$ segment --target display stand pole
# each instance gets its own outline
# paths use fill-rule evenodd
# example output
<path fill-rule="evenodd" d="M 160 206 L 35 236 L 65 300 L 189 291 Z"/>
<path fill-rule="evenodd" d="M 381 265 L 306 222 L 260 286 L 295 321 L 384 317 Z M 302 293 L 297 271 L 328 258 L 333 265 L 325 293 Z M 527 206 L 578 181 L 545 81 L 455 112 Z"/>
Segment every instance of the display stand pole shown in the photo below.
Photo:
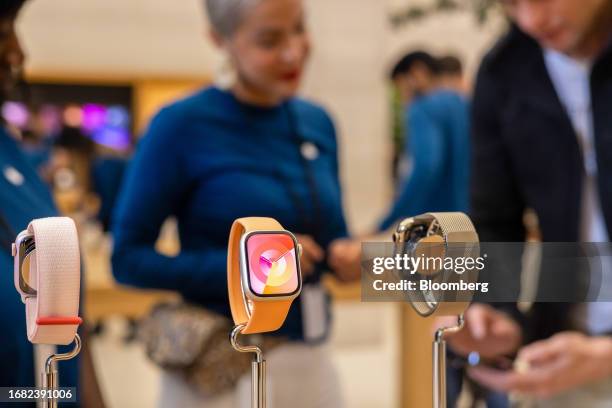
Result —
<path fill-rule="evenodd" d="M 250 345 L 246 346 L 240 345 L 237 340 L 237 337 L 246 326 L 243 323 L 234 327 L 230 335 L 230 341 L 233 348 L 239 352 L 250 353 L 254 353 L 252 364 L 251 401 L 252 408 L 266 408 L 266 362 L 263 357 L 263 353 L 259 347 Z"/>
<path fill-rule="evenodd" d="M 73 350 L 67 353 L 53 354 L 48 357 L 45 364 L 44 371 L 42 374 L 42 386 L 48 393 L 47 397 L 44 401 L 42 405 L 43 408 L 57 408 L 58 404 L 54 390 L 57 390 L 59 385 L 59 376 L 57 368 L 57 362 L 69 360 L 77 356 L 81 349 L 81 341 L 80 336 L 76 333 L 74 340 L 74 346 Z"/>
<path fill-rule="evenodd" d="M 455 333 L 462 329 L 464 325 L 464 315 L 458 315 L 458 325 L 453 327 L 444 327 L 440 328 L 436 331 L 433 346 L 433 408 L 447 408 L 446 391 L 446 343 L 444 339 L 444 333 Z"/>

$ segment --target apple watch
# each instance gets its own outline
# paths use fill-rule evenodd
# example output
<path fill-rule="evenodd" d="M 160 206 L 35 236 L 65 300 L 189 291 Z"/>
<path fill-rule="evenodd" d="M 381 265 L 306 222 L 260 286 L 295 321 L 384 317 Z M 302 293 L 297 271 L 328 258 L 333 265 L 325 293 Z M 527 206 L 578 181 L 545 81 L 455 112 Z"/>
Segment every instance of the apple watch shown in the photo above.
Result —
<path fill-rule="evenodd" d="M 476 259 L 480 254 L 479 238 L 470 219 L 466 214 L 459 212 L 449 212 L 447 213 L 428 213 L 405 219 L 399 225 L 393 237 L 395 244 L 395 253 L 401 255 L 408 254 L 414 257 L 430 257 L 444 259 L 471 258 Z M 408 299 L 416 312 L 422 316 L 441 315 L 461 315 L 469 304 L 472 298 L 472 293 L 468 291 L 446 291 L 426 289 L 407 291 Z M 474 268 L 465 268 L 465 272 L 459 273 L 452 270 L 438 270 L 422 268 L 415 272 L 396 271 L 401 278 L 406 277 L 417 282 L 423 280 L 436 284 L 445 284 L 461 282 L 468 283 L 475 283 L 478 279 L 478 271 Z"/>
<path fill-rule="evenodd" d="M 299 259 L 301 250 L 294 235 L 283 228 L 279 222 L 271 218 L 259 217 L 238 218 L 232 225 L 229 239 L 227 265 L 228 289 L 232 317 L 236 325 L 244 325 L 241 334 L 252 334 L 274 331 L 282 326 L 293 301 L 301 293 L 302 283 Z"/>
<path fill-rule="evenodd" d="M 82 320 L 79 316 L 80 274 L 80 257 L 77 231 L 73 220 L 66 217 L 52 217 L 33 220 L 27 229 L 19 233 L 12 247 L 12 252 L 14 259 L 14 284 L 26 308 L 27 335 L 30 342 L 40 344 L 67 345 L 74 341 L 78 327 Z"/>

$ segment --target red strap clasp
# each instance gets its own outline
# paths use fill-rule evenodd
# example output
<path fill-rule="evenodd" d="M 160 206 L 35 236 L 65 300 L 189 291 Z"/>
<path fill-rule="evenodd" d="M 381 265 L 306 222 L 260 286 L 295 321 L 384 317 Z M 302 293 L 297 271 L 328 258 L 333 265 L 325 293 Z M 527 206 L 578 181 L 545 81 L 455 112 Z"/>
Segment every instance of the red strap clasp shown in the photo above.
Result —
<path fill-rule="evenodd" d="M 48 325 L 80 325 L 83 321 L 81 317 L 76 316 L 74 317 L 38 317 L 35 324 L 43 326 Z"/>

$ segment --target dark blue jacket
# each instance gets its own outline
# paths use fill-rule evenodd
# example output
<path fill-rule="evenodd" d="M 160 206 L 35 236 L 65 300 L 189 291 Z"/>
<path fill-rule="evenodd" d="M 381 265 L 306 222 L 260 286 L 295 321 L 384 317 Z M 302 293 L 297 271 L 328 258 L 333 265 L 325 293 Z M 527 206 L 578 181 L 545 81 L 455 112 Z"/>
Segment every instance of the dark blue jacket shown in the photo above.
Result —
<path fill-rule="evenodd" d="M 542 49 L 533 39 L 513 27 L 485 57 L 478 73 L 472 111 L 473 157 L 471 184 L 471 214 L 481 240 L 491 242 L 524 241 L 523 213 L 527 207 L 533 209 L 538 217 L 543 240 L 551 242 L 576 242 L 579 236 L 580 202 L 582 196 L 583 160 L 575 130 L 557 95 L 545 65 Z M 612 96 L 612 46 L 609 46 L 593 64 L 591 79 L 592 107 L 594 123 L 594 136 L 597 158 L 599 196 L 608 231 L 612 231 Z M 569 328 L 569 303 L 537 303 L 530 314 L 524 317 L 526 340 L 542 338 Z M 565 285 L 570 292 L 574 283 L 568 280 Z M 518 290 L 518 279 L 514 287 L 507 290 Z"/>

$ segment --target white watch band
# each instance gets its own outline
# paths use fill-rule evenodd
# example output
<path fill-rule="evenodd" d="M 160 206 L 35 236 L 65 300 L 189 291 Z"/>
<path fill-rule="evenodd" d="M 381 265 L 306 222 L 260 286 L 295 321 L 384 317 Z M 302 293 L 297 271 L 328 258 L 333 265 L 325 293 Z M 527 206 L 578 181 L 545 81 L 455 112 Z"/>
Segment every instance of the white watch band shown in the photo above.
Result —
<path fill-rule="evenodd" d="M 77 230 L 73 220 L 66 217 L 52 217 L 32 221 L 26 230 L 19 234 L 13 247 L 14 265 L 14 280 L 15 286 L 26 306 L 27 336 L 31 343 L 65 345 L 73 341 L 81 320 L 79 316 L 80 276 L 80 257 Z"/>

